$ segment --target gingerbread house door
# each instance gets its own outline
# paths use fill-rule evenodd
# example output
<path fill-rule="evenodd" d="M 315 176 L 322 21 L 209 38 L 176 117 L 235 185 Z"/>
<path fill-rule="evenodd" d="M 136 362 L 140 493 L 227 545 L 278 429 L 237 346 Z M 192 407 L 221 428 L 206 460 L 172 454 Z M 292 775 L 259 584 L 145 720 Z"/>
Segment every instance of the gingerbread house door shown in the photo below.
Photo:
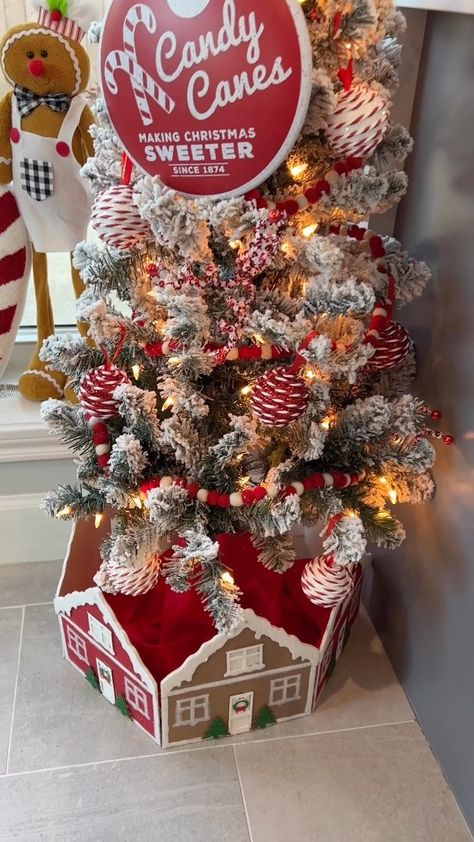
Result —
<path fill-rule="evenodd" d="M 98 659 L 97 660 L 97 666 L 100 688 L 101 692 L 110 703 L 114 704 L 116 700 L 112 670 L 108 665 Z"/>
<path fill-rule="evenodd" d="M 253 702 L 254 694 L 252 690 L 250 692 L 237 695 L 231 696 L 229 700 L 229 730 L 230 734 L 234 735 L 246 732 L 251 730 L 253 713 Z"/>

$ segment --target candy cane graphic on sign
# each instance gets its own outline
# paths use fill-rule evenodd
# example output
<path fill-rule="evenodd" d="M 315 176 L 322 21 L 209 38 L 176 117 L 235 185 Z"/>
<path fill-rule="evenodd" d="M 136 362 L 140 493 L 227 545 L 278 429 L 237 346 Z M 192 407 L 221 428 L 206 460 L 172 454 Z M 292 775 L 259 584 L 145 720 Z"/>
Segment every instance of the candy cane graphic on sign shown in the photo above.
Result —
<path fill-rule="evenodd" d="M 115 77 L 116 70 L 122 70 L 129 76 L 139 112 L 145 127 L 154 123 L 149 105 L 148 96 L 152 98 L 167 114 L 171 114 L 175 107 L 175 102 L 138 63 L 135 44 L 135 30 L 140 23 L 144 24 L 151 35 L 156 31 L 156 18 L 148 7 L 143 4 L 136 4 L 129 12 L 125 20 L 123 29 L 124 49 L 112 51 L 107 57 L 105 64 L 105 80 L 111 93 L 117 94 L 119 89 Z"/>

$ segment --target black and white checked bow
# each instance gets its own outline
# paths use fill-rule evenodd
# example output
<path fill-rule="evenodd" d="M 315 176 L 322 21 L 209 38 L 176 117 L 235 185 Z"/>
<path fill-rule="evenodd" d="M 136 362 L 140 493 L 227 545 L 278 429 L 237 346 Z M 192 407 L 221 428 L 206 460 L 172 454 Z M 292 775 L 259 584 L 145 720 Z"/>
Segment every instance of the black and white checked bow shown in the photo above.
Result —
<path fill-rule="evenodd" d="M 32 113 L 39 105 L 45 105 L 57 112 L 63 112 L 69 109 L 71 101 L 71 97 L 66 94 L 53 94 L 37 95 L 28 89 L 21 86 L 17 85 L 14 90 L 20 116 L 25 117 Z"/>

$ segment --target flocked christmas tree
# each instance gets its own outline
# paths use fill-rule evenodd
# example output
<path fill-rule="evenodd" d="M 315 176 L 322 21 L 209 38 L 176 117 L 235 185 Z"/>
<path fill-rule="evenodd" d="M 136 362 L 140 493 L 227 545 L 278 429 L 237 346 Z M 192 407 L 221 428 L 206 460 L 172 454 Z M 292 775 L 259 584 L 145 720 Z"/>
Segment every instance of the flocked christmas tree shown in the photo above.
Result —
<path fill-rule="evenodd" d="M 196 587 L 218 630 L 231 630 L 241 617 L 238 564 L 228 570 L 217 537 L 222 533 L 250 533 L 256 550 L 256 562 L 281 575 L 295 562 L 291 531 L 296 524 L 323 524 L 323 554 L 305 566 L 301 587 L 311 601 L 330 608 L 350 594 L 355 570 L 369 543 L 392 548 L 404 541 L 404 530 L 391 505 L 428 500 L 434 488 L 430 472 L 435 455 L 425 418 L 432 413 L 421 400 L 406 393 L 414 373 L 414 350 L 409 336 L 394 318 L 396 312 L 421 293 L 430 276 L 426 266 L 409 258 L 394 239 L 377 237 L 365 224 L 371 215 L 385 211 L 405 193 L 406 179 L 399 166 L 412 147 L 406 129 L 390 122 L 390 99 L 396 87 L 400 50 L 396 39 L 405 22 L 390 0 L 308 0 L 302 3 L 313 52 L 312 96 L 302 131 L 288 158 L 260 187 L 239 198 L 187 198 L 122 163 L 122 150 L 101 99 L 97 104 L 96 155 L 83 170 L 95 196 L 94 224 L 104 244 L 82 243 L 74 256 L 87 288 L 80 301 L 78 316 L 89 323 L 91 342 L 79 337 L 53 337 L 43 345 L 42 359 L 71 377 L 81 402 L 75 406 L 51 400 L 43 408 L 46 421 L 78 455 L 78 486 L 61 487 L 47 498 L 46 507 L 52 516 L 73 519 L 114 511 L 113 531 L 102 548 L 103 564 L 95 580 L 104 591 L 137 594 L 150 590 L 162 575 L 176 592 Z M 165 542 L 174 544 L 174 553 L 161 560 Z"/>

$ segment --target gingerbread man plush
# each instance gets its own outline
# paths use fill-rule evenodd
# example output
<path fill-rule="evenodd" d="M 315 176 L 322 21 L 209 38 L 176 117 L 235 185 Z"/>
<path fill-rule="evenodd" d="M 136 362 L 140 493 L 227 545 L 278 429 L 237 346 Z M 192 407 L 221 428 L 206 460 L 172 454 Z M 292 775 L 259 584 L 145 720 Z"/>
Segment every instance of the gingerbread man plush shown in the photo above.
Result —
<path fill-rule="evenodd" d="M 66 380 L 61 373 L 49 370 L 39 358 L 39 351 L 45 338 L 55 333 L 47 273 L 47 253 L 72 251 L 86 236 L 90 213 L 90 198 L 86 183 L 80 178 L 80 168 L 94 151 L 89 130 L 94 118 L 81 93 L 87 88 L 90 72 L 89 58 L 80 43 L 94 16 L 92 4 L 86 0 L 31 0 L 39 15 L 38 22 L 18 25 L 9 30 L 0 42 L 0 60 L 4 75 L 14 89 L 0 101 L 0 185 L 12 181 L 20 212 L 33 246 L 33 270 L 37 309 L 38 344 L 27 372 L 22 375 L 19 386 L 24 397 L 38 401 L 63 395 Z M 83 290 L 83 284 L 76 270 L 70 266 L 76 298 Z M 85 333 L 85 325 L 79 325 L 80 333 Z"/>

